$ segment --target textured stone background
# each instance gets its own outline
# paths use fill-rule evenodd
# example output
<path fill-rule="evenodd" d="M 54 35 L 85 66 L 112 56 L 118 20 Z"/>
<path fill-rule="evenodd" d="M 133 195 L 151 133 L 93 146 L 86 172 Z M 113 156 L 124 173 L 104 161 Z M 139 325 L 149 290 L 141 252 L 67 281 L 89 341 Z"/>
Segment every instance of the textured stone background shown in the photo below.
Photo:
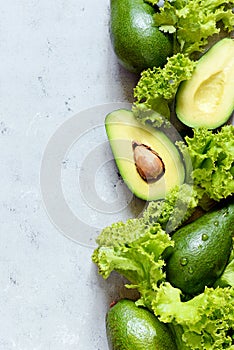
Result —
<path fill-rule="evenodd" d="M 59 233 L 49 220 L 42 203 L 39 180 L 40 166 L 43 153 L 49 139 L 59 125 L 76 113 L 97 104 L 116 101 L 131 101 L 134 77 L 119 67 L 111 49 L 108 31 L 109 1 L 75 0 L 12 0 L 1 2 L 0 19 L 0 155 L 1 165 L 0 190 L 0 350 L 107 350 L 104 326 L 105 313 L 109 302 L 117 295 L 124 293 L 121 281 L 113 276 L 107 283 L 97 276 L 96 269 L 91 262 L 92 249 L 84 247 L 69 240 Z"/>

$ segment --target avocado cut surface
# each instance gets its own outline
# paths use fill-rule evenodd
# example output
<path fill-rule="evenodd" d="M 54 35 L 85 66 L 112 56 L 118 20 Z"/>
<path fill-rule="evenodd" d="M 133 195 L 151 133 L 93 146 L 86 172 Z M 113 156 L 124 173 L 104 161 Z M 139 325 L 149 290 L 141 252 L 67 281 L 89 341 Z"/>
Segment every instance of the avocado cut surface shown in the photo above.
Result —
<path fill-rule="evenodd" d="M 191 79 L 182 83 L 179 88 L 176 98 L 176 113 L 179 120 L 189 127 L 206 127 L 210 129 L 214 129 L 224 124 L 230 117 L 234 108 L 234 40 L 229 38 L 224 38 L 218 42 L 207 52 L 200 58 Z"/>
<path fill-rule="evenodd" d="M 174 286 L 181 289 L 186 294 L 194 295 L 203 292 L 205 286 L 211 287 L 220 276 L 225 268 L 231 252 L 232 246 L 232 236 L 234 233 L 233 222 L 234 224 L 234 201 L 226 207 L 209 212 L 199 218 L 193 222 L 179 229 L 172 237 L 176 245 L 170 251 L 169 257 L 167 261 L 166 268 L 167 280 Z"/>
<path fill-rule="evenodd" d="M 115 350 L 175 350 L 176 348 L 174 341 L 170 332 L 166 325 L 162 323 L 149 311 L 143 308 L 137 307 L 133 301 L 125 299 L 119 301 L 108 311 L 106 319 L 106 330 L 110 349 Z"/>
<path fill-rule="evenodd" d="M 165 198 L 165 195 L 175 186 L 183 183 L 185 176 L 185 169 L 179 153 L 177 149 L 168 136 L 161 131 L 150 126 L 143 125 L 137 121 L 130 110 L 125 110 L 121 109 L 112 112 L 106 116 L 105 125 L 107 134 L 117 167 L 123 179 L 131 191 L 138 197 L 144 200 L 156 200 Z M 138 154 L 134 148 L 136 145 L 140 145 L 140 156 L 147 158 L 147 169 L 142 165 L 141 158 L 137 158 Z M 147 175 L 147 171 L 152 174 L 152 167 L 156 172 L 155 179 L 145 179 L 141 170 Z"/>
<path fill-rule="evenodd" d="M 166 63 L 167 57 L 172 55 L 172 42 L 171 38 L 160 31 L 154 24 L 153 16 L 155 12 L 152 6 L 148 4 L 143 0 L 111 0 L 110 33 L 112 45 L 120 63 L 123 66 L 128 70 L 139 74 L 143 69 L 162 66 Z"/>

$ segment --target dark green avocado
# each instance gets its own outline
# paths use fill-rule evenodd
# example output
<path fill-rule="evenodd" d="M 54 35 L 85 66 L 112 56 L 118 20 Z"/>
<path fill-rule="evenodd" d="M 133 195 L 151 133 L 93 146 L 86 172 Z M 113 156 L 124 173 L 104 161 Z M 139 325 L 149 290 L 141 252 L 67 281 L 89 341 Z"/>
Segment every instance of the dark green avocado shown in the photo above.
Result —
<path fill-rule="evenodd" d="M 162 33 L 154 24 L 154 18 L 153 20 L 154 8 L 143 0 L 111 0 L 110 33 L 112 45 L 120 63 L 122 65 L 128 70 L 132 72 L 138 73 L 147 68 L 162 66 L 166 63 L 167 57 L 172 55 L 172 41 L 171 37 Z"/>
<path fill-rule="evenodd" d="M 176 350 L 176 346 L 174 345 L 174 341 L 170 332 L 166 325 L 159 321 L 151 312 L 144 308 L 137 307 L 133 301 L 126 299 L 122 299 L 109 309 L 106 319 L 106 328 L 109 347 L 112 350 Z"/>
<path fill-rule="evenodd" d="M 170 248 L 169 258 L 167 258 L 166 271 L 167 280 L 174 286 L 181 289 L 186 294 L 195 295 L 203 292 L 205 286 L 211 287 L 220 276 L 224 270 L 228 261 L 232 247 L 232 236 L 234 233 L 234 204 L 233 202 L 226 207 L 209 212 L 199 218 L 191 223 L 179 229 L 172 237 L 175 243 L 174 248 Z"/>

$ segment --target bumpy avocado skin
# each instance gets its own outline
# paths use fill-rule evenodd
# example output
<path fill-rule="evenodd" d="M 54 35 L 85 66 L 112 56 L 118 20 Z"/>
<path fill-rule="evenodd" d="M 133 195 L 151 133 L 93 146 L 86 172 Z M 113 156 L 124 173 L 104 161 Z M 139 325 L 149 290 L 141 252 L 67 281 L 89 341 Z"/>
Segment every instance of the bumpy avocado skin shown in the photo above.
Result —
<path fill-rule="evenodd" d="M 155 26 L 153 17 L 154 11 L 153 7 L 141 0 L 111 0 L 110 29 L 110 33 L 112 45 L 115 52 L 121 65 L 131 72 L 138 73 L 147 68 L 157 67 L 162 66 L 166 63 L 167 57 L 172 55 L 172 41 L 171 37 L 164 34 Z"/>
<path fill-rule="evenodd" d="M 109 347 L 112 350 L 169 350 L 177 350 L 170 332 L 166 325 L 162 323 L 150 312 L 146 309 L 137 307 L 133 301 L 126 299 L 122 299 L 108 311 L 106 319 L 106 328 Z"/>
<path fill-rule="evenodd" d="M 172 237 L 175 243 L 175 247 L 171 250 L 166 266 L 167 280 L 173 285 L 181 289 L 186 294 L 195 295 L 203 292 L 205 286 L 211 287 L 220 276 L 224 270 L 228 261 L 232 247 L 232 236 L 234 233 L 234 204 L 233 201 L 228 206 L 208 213 L 191 223 L 178 230 Z"/>

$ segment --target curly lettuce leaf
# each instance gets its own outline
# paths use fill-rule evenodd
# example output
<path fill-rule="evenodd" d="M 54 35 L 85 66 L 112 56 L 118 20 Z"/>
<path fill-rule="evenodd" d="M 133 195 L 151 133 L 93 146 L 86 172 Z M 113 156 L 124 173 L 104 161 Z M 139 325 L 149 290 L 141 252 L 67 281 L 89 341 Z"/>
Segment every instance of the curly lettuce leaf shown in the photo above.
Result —
<path fill-rule="evenodd" d="M 94 251 L 92 257 L 93 262 L 98 266 L 99 273 L 105 278 L 108 278 L 111 272 L 115 271 L 122 275 L 129 280 L 131 284 L 126 287 L 137 289 L 142 298 L 137 302 L 150 308 L 152 298 L 159 282 L 165 279 L 163 253 L 166 249 L 174 244 L 167 232 L 174 230 L 182 224 L 193 212 L 197 205 L 198 201 L 197 193 L 193 189 L 188 183 L 174 188 L 166 197 L 164 200 L 151 202 L 141 218 L 128 219 L 125 223 L 117 222 L 108 227 L 104 228 L 97 239 L 98 246 Z"/>
<path fill-rule="evenodd" d="M 164 231 L 165 230 L 169 233 L 176 229 L 191 216 L 198 204 L 199 198 L 200 198 L 196 190 L 194 190 L 193 186 L 188 184 L 184 184 L 180 186 L 176 186 L 166 195 L 165 199 L 157 201 L 152 201 L 144 211 L 142 217 L 129 219 L 125 222 L 117 222 L 103 229 L 97 238 L 96 241 L 99 246 L 114 247 L 130 243 L 145 235 L 148 229 L 151 233 L 156 233 L 158 230 L 158 223 Z"/>
<path fill-rule="evenodd" d="M 135 118 L 143 124 L 145 125 L 148 124 L 156 128 L 160 128 L 163 125 L 170 127 L 171 125 L 169 120 L 170 118 L 170 110 L 168 102 L 163 98 L 159 97 L 154 98 L 156 99 L 150 99 L 146 102 L 137 103 L 133 104 L 132 109 Z"/>
<path fill-rule="evenodd" d="M 146 221 L 142 218 L 132 218 L 134 219 L 129 219 L 125 222 L 120 221 L 113 224 L 104 228 L 99 235 L 96 240 L 97 244 L 100 246 L 108 246 L 113 247 L 121 245 L 130 243 L 139 238 L 145 234 L 146 226 Z M 153 230 L 153 225 L 151 226 L 152 230 Z"/>
<path fill-rule="evenodd" d="M 169 193 L 164 200 L 158 201 L 153 201 L 149 203 L 147 210 L 143 213 L 143 217 L 147 224 L 154 223 L 158 222 L 166 232 L 170 233 L 176 230 L 184 222 L 189 219 L 195 210 L 198 205 L 200 199 L 199 194 L 192 185 L 186 184 L 182 184 L 184 185 L 174 187 Z"/>
<path fill-rule="evenodd" d="M 164 323 L 169 323 L 173 326 L 175 335 L 179 330 L 179 335 L 177 338 L 179 349 L 197 350 L 224 349 L 234 350 L 234 287 L 218 288 L 206 288 L 204 292 L 190 300 L 185 302 L 181 302 L 181 291 L 166 282 L 159 287 L 152 301 L 152 308 L 156 316 Z"/>
<path fill-rule="evenodd" d="M 222 127 L 219 131 L 215 133 L 204 128 L 194 129 L 194 136 L 190 138 L 187 136 L 185 140 L 187 144 L 187 148 L 192 164 L 193 168 L 191 175 L 194 185 L 201 189 L 208 197 L 216 201 L 226 198 L 234 193 L 234 125 L 227 125 Z M 182 152 L 184 147 L 182 144 Z M 180 146 L 179 142 L 177 145 Z"/>
<path fill-rule="evenodd" d="M 169 105 L 175 96 L 179 85 L 182 81 L 190 79 L 194 70 L 196 63 L 184 55 L 182 54 L 178 54 L 169 58 L 164 68 L 156 67 L 146 70 L 141 73 L 141 77 L 137 85 L 134 90 L 134 96 L 136 100 L 132 108 L 135 118 L 144 124 L 149 123 L 154 126 L 157 127 L 161 126 L 164 122 L 170 118 L 170 109 Z"/>
<path fill-rule="evenodd" d="M 124 244 L 113 247 L 107 246 L 101 246 L 96 249 L 95 250 L 92 257 L 93 261 L 97 264 L 100 274 L 105 278 L 109 277 L 110 274 L 113 270 L 117 272 L 128 279 L 133 285 L 132 287 L 136 288 L 139 290 L 152 290 L 157 287 L 157 283 L 165 277 L 165 272 L 163 271 L 164 261 L 161 256 L 164 251 L 167 247 L 173 246 L 173 242 L 168 234 L 161 229 L 160 225 L 156 224 L 155 229 L 156 233 L 151 233 L 151 230 L 145 230 L 145 235 L 127 244 Z"/>
<path fill-rule="evenodd" d="M 204 50 L 204 46 L 208 44 L 209 38 L 220 32 L 220 23 L 222 23 L 225 31 L 230 32 L 233 30 L 234 22 L 234 15 L 232 9 L 234 2 L 233 0 L 164 0 L 164 7 L 160 7 L 159 12 L 154 14 L 155 23 L 162 32 L 174 33 L 179 44 L 180 52 L 190 55 L 196 52 L 201 52 Z"/>

